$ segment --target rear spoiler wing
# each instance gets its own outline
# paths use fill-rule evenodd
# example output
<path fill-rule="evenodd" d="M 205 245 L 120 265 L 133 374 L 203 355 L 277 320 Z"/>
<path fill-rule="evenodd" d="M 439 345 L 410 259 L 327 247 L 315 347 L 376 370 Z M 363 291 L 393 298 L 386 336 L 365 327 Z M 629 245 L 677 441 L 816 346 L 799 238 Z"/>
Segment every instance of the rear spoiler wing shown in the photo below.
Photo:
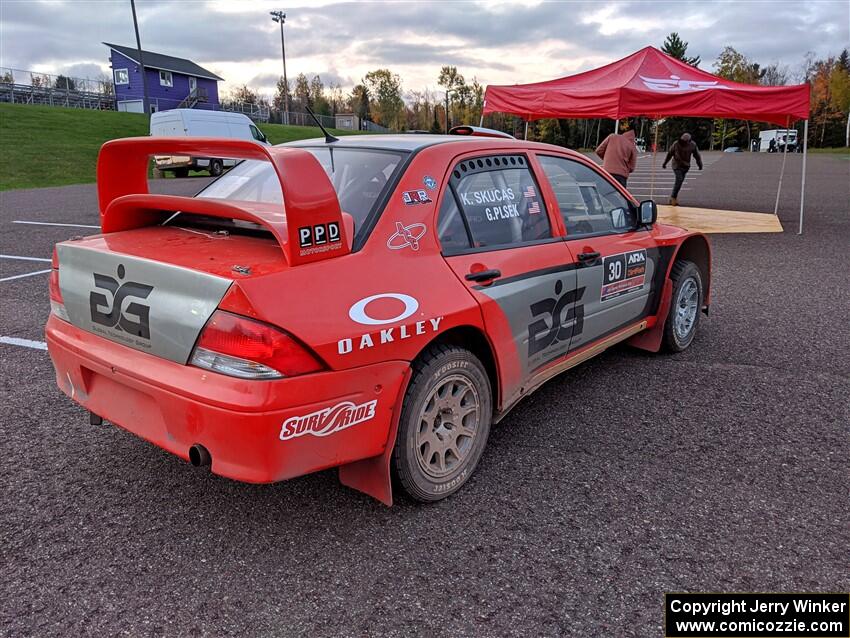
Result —
<path fill-rule="evenodd" d="M 97 184 L 102 233 L 110 233 L 153 225 L 161 222 L 161 211 L 175 211 L 250 221 L 268 228 L 280 244 L 288 263 L 292 266 L 350 253 L 348 233 L 335 189 L 318 160 L 308 151 L 292 147 L 272 147 L 245 140 L 191 137 L 136 137 L 109 141 L 102 146 L 97 161 Z M 285 206 L 278 211 L 272 206 L 225 200 L 149 194 L 147 176 L 151 155 L 182 155 L 261 160 L 270 162 L 280 182 Z"/>

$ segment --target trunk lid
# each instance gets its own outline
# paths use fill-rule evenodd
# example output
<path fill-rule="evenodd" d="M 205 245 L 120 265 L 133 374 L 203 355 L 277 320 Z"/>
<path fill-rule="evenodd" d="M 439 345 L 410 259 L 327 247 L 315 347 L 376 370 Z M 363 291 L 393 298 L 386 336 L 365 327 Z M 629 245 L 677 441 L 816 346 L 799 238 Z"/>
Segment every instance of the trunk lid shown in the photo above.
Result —
<path fill-rule="evenodd" d="M 187 362 L 202 329 L 236 278 L 244 279 L 285 269 L 287 265 L 281 248 L 273 238 L 243 236 L 176 227 L 148 227 L 60 243 L 56 246 L 59 268 L 59 286 L 70 322 L 79 328 L 132 348 L 183 364 Z"/>

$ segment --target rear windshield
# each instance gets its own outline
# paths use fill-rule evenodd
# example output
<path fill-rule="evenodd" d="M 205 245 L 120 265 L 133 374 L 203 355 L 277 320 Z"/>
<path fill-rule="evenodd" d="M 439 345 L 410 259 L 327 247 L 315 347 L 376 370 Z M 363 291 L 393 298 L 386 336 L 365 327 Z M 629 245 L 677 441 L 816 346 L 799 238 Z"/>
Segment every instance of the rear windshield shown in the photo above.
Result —
<path fill-rule="evenodd" d="M 354 218 L 355 238 L 359 235 L 380 199 L 393 179 L 404 157 L 403 153 L 365 149 L 322 147 L 303 148 L 316 157 L 327 173 L 336 191 L 342 211 L 349 213 Z M 245 160 L 199 193 L 197 197 L 273 203 L 284 203 L 279 182 L 270 163 L 259 160 Z"/>

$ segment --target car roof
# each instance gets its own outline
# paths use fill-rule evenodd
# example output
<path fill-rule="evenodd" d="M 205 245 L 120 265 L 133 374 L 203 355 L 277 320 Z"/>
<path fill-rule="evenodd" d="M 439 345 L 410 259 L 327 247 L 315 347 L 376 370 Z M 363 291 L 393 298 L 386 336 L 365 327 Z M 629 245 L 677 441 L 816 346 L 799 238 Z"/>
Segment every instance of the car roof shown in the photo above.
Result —
<path fill-rule="evenodd" d="M 516 145 L 526 148 L 530 145 L 527 141 L 478 136 L 456 135 L 408 134 L 375 134 L 373 135 L 353 135 L 343 136 L 333 143 L 334 147 L 349 147 L 404 151 L 412 152 L 430 146 L 439 144 L 463 142 L 474 142 L 479 144 L 483 147 L 495 146 Z M 319 137 L 282 144 L 286 146 L 309 147 L 326 146 L 324 137 Z"/>

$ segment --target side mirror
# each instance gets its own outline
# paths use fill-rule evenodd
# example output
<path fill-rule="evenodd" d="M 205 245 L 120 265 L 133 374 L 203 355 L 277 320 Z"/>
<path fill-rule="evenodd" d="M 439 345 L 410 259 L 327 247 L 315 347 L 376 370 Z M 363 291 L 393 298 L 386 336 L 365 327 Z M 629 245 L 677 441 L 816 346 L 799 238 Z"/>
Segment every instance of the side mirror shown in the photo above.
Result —
<path fill-rule="evenodd" d="M 655 202 L 651 200 L 645 200 L 640 203 L 639 210 L 639 221 L 640 225 L 650 225 L 655 223 L 657 219 L 657 206 Z"/>

